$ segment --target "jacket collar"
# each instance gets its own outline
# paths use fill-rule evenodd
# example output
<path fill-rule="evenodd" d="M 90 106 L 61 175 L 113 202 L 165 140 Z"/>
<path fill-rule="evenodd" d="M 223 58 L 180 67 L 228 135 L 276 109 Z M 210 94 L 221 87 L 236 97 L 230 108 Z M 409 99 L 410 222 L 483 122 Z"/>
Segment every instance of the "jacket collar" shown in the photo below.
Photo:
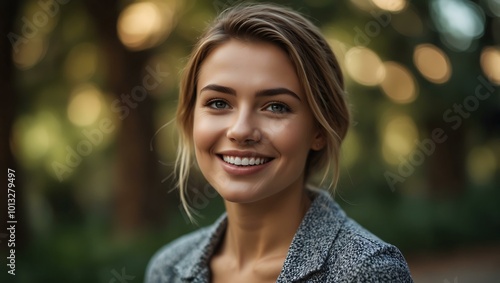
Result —
<path fill-rule="evenodd" d="M 330 196 L 328 192 L 317 190 L 310 190 L 311 196 L 315 198 L 300 225 L 293 239 L 283 266 L 282 272 L 278 278 L 277 282 L 294 282 L 304 278 L 308 275 L 321 269 L 321 268 L 328 258 L 333 243 L 339 232 L 342 225 L 346 218 L 345 214 Z"/>
<path fill-rule="evenodd" d="M 309 192 L 314 199 L 308 211 L 305 215 L 293 239 L 283 266 L 281 273 L 278 278 L 277 282 L 293 282 L 305 277 L 309 274 L 319 270 L 328 258 L 331 247 L 339 231 L 342 224 L 346 217 L 344 213 L 326 191 L 316 190 L 311 189 Z M 227 224 L 227 216 L 225 212 L 215 223 L 202 231 L 203 235 L 199 244 L 194 246 L 192 251 L 175 268 L 177 273 L 185 280 L 195 282 L 207 282 L 206 278 L 210 277 L 209 265 L 209 261 L 223 237 Z"/>
<path fill-rule="evenodd" d="M 193 245 L 192 251 L 186 255 L 186 257 L 174 268 L 183 280 L 195 282 L 209 282 L 204 278 L 210 278 L 209 264 L 210 258 L 211 258 L 223 237 L 227 226 L 227 214 L 223 213 L 215 222 L 215 223 L 202 230 L 201 242 L 199 244 Z"/>

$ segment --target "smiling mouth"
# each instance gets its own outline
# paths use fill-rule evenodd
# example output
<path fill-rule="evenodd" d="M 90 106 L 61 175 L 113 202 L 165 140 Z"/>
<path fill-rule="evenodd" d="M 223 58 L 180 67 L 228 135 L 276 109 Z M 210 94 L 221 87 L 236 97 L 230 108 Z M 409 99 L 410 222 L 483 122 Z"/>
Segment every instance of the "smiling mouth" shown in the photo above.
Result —
<path fill-rule="evenodd" d="M 227 163 L 232 165 L 241 166 L 255 166 L 264 164 L 272 160 L 272 158 L 256 157 L 241 157 L 235 156 L 221 155 L 222 160 Z"/>

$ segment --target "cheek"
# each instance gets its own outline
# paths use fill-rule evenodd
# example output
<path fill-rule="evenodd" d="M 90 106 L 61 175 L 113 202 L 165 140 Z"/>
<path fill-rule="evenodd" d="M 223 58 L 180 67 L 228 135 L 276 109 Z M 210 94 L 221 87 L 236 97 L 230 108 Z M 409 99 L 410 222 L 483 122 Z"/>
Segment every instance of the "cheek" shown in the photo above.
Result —
<path fill-rule="evenodd" d="M 210 143 L 211 137 L 212 135 L 210 129 L 206 126 L 206 122 L 198 117 L 195 116 L 195 118 L 193 122 L 193 140 L 197 156 L 199 154 L 199 150 L 205 149 Z"/>
<path fill-rule="evenodd" d="M 195 110 L 195 114 L 193 122 L 193 141 L 198 155 L 198 151 L 209 150 L 215 143 L 220 136 L 222 129 L 220 121 L 214 121 L 213 117 L 209 115 L 205 115 L 202 113 L 197 113 Z"/>
<path fill-rule="evenodd" d="M 271 139 L 278 150 L 283 154 L 298 156 L 306 156 L 310 149 L 313 137 L 313 122 L 309 123 L 309 119 L 298 118 L 297 119 L 282 121 L 277 120 L 270 123 L 267 130 L 269 138 Z"/>

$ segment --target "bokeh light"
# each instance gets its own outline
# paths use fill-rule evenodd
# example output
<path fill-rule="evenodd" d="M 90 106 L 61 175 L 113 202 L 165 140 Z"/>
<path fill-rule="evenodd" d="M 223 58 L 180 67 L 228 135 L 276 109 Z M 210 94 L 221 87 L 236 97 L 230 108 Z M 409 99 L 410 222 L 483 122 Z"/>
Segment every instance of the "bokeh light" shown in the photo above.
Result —
<path fill-rule="evenodd" d="M 98 56 L 98 51 L 97 47 L 93 44 L 89 43 L 82 43 L 72 48 L 66 59 L 64 66 L 65 68 L 65 74 L 70 80 L 79 82 L 88 80 L 90 78 L 95 74 L 98 64 L 99 59 Z"/>
<path fill-rule="evenodd" d="M 466 51 L 471 45 L 473 40 L 479 37 L 483 34 L 484 30 L 485 17 L 484 12 L 480 6 L 471 1 L 455 0 L 438 0 L 431 2 L 431 16 L 438 30 L 441 34 L 443 43 L 447 45 L 450 48 L 457 51 Z"/>
<path fill-rule="evenodd" d="M 388 11 L 393 12 L 397 12 L 401 11 L 406 8 L 407 4 L 407 0 L 372 0 L 373 4 L 374 4 L 379 8 Z"/>
<path fill-rule="evenodd" d="M 345 67 L 350 77 L 358 83 L 363 85 L 370 86 L 374 86 L 380 84 L 384 78 L 385 72 L 384 67 L 381 60 L 377 54 L 369 48 L 363 47 L 354 47 L 349 49 L 345 56 Z"/>
<path fill-rule="evenodd" d="M 490 81 L 495 84 L 500 85 L 500 47 L 494 47 L 490 46 L 484 48 L 481 53 L 480 63 L 483 71 Z"/>
<path fill-rule="evenodd" d="M 352 3 L 358 8 L 365 11 L 369 11 L 373 9 L 373 4 L 371 0 L 350 0 L 351 4 Z"/>
<path fill-rule="evenodd" d="M 78 126 L 87 126 L 93 124 L 98 118 L 101 112 L 102 104 L 101 99 L 102 95 L 100 90 L 96 86 L 88 84 L 89 85 L 85 85 L 77 87 L 72 94 L 67 110 L 67 114 L 70 121 L 74 124 Z"/>
<path fill-rule="evenodd" d="M 407 68 L 400 64 L 395 62 L 384 62 L 385 70 L 385 76 L 381 84 L 381 87 L 385 94 L 393 101 L 397 103 L 408 103 L 412 102 L 416 99 L 417 93 L 417 86 L 414 78 L 410 71 Z"/>
<path fill-rule="evenodd" d="M 467 157 L 467 169 L 470 176 L 473 181 L 478 184 L 484 184 L 489 182 L 494 177 L 497 168 L 497 164 L 494 152 L 488 147 L 482 146 L 474 147 L 469 153 Z"/>
<path fill-rule="evenodd" d="M 153 2 L 142 2 L 132 4 L 125 8 L 119 16 L 117 27 L 120 40 L 126 47 L 132 50 L 142 50 L 156 46 L 164 40 L 169 34 L 172 28 L 174 12 L 170 6 L 160 4 Z"/>
<path fill-rule="evenodd" d="M 382 152 L 384 160 L 390 164 L 395 165 L 401 163 L 401 159 L 410 154 L 415 147 L 415 142 L 418 138 L 418 132 L 417 127 L 412 118 L 406 115 L 396 115 L 388 120 L 387 124 L 383 128 L 383 133 Z"/>
<path fill-rule="evenodd" d="M 17 44 L 17 52 L 14 48 L 12 55 L 13 61 L 16 67 L 21 70 L 25 70 L 29 69 L 33 67 L 42 60 L 46 53 L 47 48 L 46 44 L 47 44 L 43 37 L 37 36 L 28 40 L 24 43 Z"/>
<path fill-rule="evenodd" d="M 37 159 L 43 156 L 47 151 L 49 147 L 50 135 L 47 129 L 41 121 L 40 121 L 25 129 L 23 141 L 23 152 L 32 159 Z"/>
<path fill-rule="evenodd" d="M 452 70 L 451 64 L 449 59 L 447 55 L 440 49 L 434 45 L 430 44 L 422 44 L 415 47 L 414 51 L 413 58 L 414 63 L 420 72 L 425 78 L 431 82 L 435 83 L 440 84 L 447 82 L 451 76 Z"/>
<path fill-rule="evenodd" d="M 19 163 L 28 168 L 31 168 L 44 158 L 54 146 L 61 138 L 60 123 L 53 113 L 46 111 L 41 111 L 32 115 L 26 115 L 18 118 L 13 127 L 13 151 Z"/>

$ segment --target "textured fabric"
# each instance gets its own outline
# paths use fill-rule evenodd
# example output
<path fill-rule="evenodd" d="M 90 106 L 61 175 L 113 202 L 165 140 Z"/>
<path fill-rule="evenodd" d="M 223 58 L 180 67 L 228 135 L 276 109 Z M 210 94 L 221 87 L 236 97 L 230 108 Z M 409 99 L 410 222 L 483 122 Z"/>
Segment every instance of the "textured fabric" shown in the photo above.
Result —
<path fill-rule="evenodd" d="M 311 191 L 312 204 L 301 223 L 293 239 L 277 282 L 413 282 L 405 259 L 397 248 L 382 241 L 349 218 L 325 191 Z M 199 230 L 178 239 L 162 248 L 151 260 L 146 272 L 145 283 L 176 282 L 210 282 L 210 275 L 209 264 L 211 256 L 223 237 L 227 224 L 227 217 L 225 213 L 211 226 Z"/>

